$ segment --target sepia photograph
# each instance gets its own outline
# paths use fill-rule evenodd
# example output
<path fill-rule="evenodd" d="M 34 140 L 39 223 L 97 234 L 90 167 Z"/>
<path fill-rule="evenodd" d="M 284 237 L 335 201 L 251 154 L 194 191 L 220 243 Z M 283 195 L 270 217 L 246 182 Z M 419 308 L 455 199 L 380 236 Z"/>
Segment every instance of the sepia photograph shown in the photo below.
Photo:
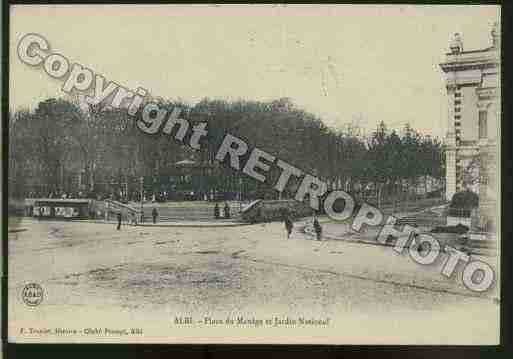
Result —
<path fill-rule="evenodd" d="M 501 216 L 501 7 L 497 5 L 358 5 L 348 4 L 128 5 L 45 5 L 8 5 L 8 91 L 4 119 L 9 152 L 5 156 L 7 243 L 6 326 L 8 343 L 280 344 L 383 345 L 494 345 L 500 344 Z"/>

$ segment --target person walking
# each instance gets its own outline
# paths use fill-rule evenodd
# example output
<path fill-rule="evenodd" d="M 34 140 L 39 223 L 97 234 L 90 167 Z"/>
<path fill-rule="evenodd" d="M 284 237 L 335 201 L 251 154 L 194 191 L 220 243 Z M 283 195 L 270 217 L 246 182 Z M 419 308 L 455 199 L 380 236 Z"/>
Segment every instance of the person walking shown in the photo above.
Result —
<path fill-rule="evenodd" d="M 131 215 L 131 219 L 132 223 L 133 226 L 137 226 L 137 216 L 135 211 L 133 211 Z"/>
<path fill-rule="evenodd" d="M 257 207 L 256 214 L 255 223 L 258 222 L 264 222 L 265 219 L 263 213 L 262 214 L 262 209 L 259 205 L 259 207 Z"/>
<path fill-rule="evenodd" d="M 227 202 L 225 202 L 224 209 L 224 218 L 229 219 L 231 218 L 230 212 L 230 208 Z"/>
<path fill-rule="evenodd" d="M 412 246 L 416 247 L 417 252 L 421 255 L 424 249 L 420 238 L 420 234 L 417 228 L 418 228 L 418 226 L 415 222 L 412 226 L 416 229 L 415 230 L 413 233 L 412 238 Z"/>
<path fill-rule="evenodd" d="M 216 201 L 214 209 L 214 215 L 215 219 L 219 219 L 220 217 L 220 210 L 219 205 Z"/>
<path fill-rule="evenodd" d="M 156 208 L 154 207 L 152 211 L 153 224 L 156 224 L 157 219 L 158 215 L 158 212 Z"/>
<path fill-rule="evenodd" d="M 293 223 L 290 217 L 291 216 L 286 215 L 285 218 L 284 222 L 287 233 L 287 239 L 289 239 L 293 228 Z"/>
<path fill-rule="evenodd" d="M 118 212 L 117 215 L 117 230 L 120 230 L 121 226 L 121 222 L 122 218 L 121 212 Z"/>
<path fill-rule="evenodd" d="M 313 225 L 315 233 L 316 233 L 316 238 L 319 242 L 321 240 L 322 230 L 322 228 L 317 218 L 315 216 L 314 218 Z"/>

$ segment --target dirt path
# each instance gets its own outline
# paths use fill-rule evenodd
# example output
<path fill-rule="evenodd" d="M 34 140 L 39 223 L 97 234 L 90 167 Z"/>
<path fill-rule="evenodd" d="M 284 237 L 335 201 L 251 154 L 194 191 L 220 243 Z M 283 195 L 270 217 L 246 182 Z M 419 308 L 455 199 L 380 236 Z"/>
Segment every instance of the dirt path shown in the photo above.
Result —
<path fill-rule="evenodd" d="M 387 248 L 332 241 L 320 242 L 307 240 L 303 234 L 295 232 L 290 240 L 286 239 L 283 224 L 275 223 L 233 228 L 148 228 L 126 227 L 119 231 L 104 225 L 51 222 L 26 222 L 27 231 L 10 234 L 9 287 L 10 333 L 19 333 L 20 327 L 40 326 L 53 328 L 57 326 L 76 327 L 135 326 L 144 328 L 144 337 L 120 336 L 109 337 L 79 334 L 56 338 L 60 340 L 168 341 L 178 336 L 185 341 L 226 341 L 242 334 L 250 341 L 265 338 L 273 330 L 273 340 L 308 342 L 318 334 L 318 339 L 339 342 L 360 340 L 377 343 L 388 338 L 400 339 L 421 323 L 427 326 L 416 331 L 416 342 L 442 342 L 449 332 L 463 342 L 469 339 L 483 341 L 495 339 L 499 307 L 487 296 L 476 296 L 461 286 L 458 280 L 450 281 L 440 276 L 435 265 L 424 269 L 406 256 L 398 256 Z M 242 314 L 249 317 L 331 318 L 329 326 L 296 328 L 292 333 L 288 327 L 262 328 L 257 326 L 213 328 L 200 322 L 207 316 L 224 318 Z M 31 282 L 40 283 L 45 290 L 45 300 L 37 309 L 24 306 L 20 294 L 24 285 Z M 194 317 L 194 327 L 173 324 L 176 317 Z M 392 326 L 387 335 L 377 335 L 387 324 L 399 321 L 404 324 Z M 455 323 L 435 330 L 431 327 L 443 319 Z M 469 326 L 468 318 L 461 326 L 461 317 L 478 309 Z M 25 340 L 36 340 L 37 336 L 19 336 Z M 366 317 L 365 326 L 357 326 Z"/>

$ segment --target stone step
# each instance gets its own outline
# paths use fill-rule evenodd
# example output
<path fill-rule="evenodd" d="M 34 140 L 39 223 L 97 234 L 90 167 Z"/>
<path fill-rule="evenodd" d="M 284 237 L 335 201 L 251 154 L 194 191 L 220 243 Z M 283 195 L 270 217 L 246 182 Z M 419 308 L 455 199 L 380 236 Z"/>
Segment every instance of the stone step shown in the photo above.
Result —
<path fill-rule="evenodd" d="M 193 220 L 214 220 L 214 212 L 213 208 L 178 208 L 162 208 L 158 209 L 158 215 L 157 220 L 160 221 Z M 146 220 L 151 220 L 152 216 L 152 209 L 148 208 L 143 210 L 144 215 Z M 232 218 L 239 216 L 239 211 L 234 211 L 233 209 L 229 212 Z"/>
<path fill-rule="evenodd" d="M 216 222 L 229 221 L 230 223 L 234 221 L 238 221 L 238 218 L 233 217 L 229 219 L 221 218 L 216 220 L 212 217 L 204 218 L 186 218 L 180 217 L 182 218 L 158 218 L 156 222 L 158 223 L 167 222 L 180 222 L 184 221 L 191 222 Z M 145 217 L 144 223 L 151 223 L 153 219 Z"/>
<path fill-rule="evenodd" d="M 152 212 L 153 208 L 157 208 L 158 214 L 157 221 L 210 221 L 214 220 L 214 204 L 210 203 L 194 203 L 183 205 L 171 203 L 167 206 L 157 203 L 144 203 L 143 208 L 144 222 L 152 222 Z M 110 207 L 112 211 L 120 211 L 124 214 L 122 215 L 130 218 L 132 211 L 136 211 L 138 218 L 140 214 L 139 210 L 140 208 L 138 203 L 132 202 L 128 205 L 120 204 L 115 201 L 111 201 Z M 240 204 L 230 204 L 230 212 L 231 218 L 236 218 L 240 213 Z M 222 216 L 224 205 L 220 205 L 220 210 Z M 101 206 L 105 204 L 101 202 L 97 204 Z"/>
<path fill-rule="evenodd" d="M 432 226 L 436 226 L 445 224 L 443 218 L 436 213 L 430 212 L 423 212 L 417 214 L 408 216 L 401 218 L 399 218 L 396 222 L 397 225 L 417 225 Z"/>
<path fill-rule="evenodd" d="M 201 212 L 212 212 L 215 210 L 212 208 L 157 208 L 158 213 L 171 212 L 192 212 L 196 213 Z M 146 212 L 150 212 L 154 209 L 152 208 L 144 208 L 143 211 Z M 239 211 L 232 208 L 230 208 L 231 213 L 232 212 L 239 212 Z"/>
<path fill-rule="evenodd" d="M 396 225 L 411 225 L 409 226 L 418 225 L 428 225 L 428 226 L 432 225 L 435 226 L 442 225 L 445 223 L 442 221 L 428 220 L 424 220 L 413 219 L 409 220 L 398 220 L 396 221 Z"/>

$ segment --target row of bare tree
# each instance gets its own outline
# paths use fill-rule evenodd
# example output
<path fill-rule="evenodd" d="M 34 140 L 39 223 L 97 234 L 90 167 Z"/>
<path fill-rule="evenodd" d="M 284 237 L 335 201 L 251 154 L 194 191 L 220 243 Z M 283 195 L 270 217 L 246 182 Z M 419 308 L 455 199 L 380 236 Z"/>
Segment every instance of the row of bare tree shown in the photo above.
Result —
<path fill-rule="evenodd" d="M 91 106 L 85 109 L 72 101 L 61 99 L 49 99 L 39 103 L 33 111 L 20 110 L 10 114 L 9 131 L 9 191 L 12 196 L 19 197 L 65 192 L 74 193 L 80 189 L 77 174 L 81 173 L 82 188 L 88 196 L 107 190 L 106 184 L 115 183 L 119 186 L 125 185 L 131 191 L 137 191 L 140 177 L 168 175 L 170 166 L 183 159 L 191 159 L 200 165 L 217 166 L 216 180 L 208 182 L 218 190 L 237 190 L 242 180 L 245 190 L 257 197 L 274 196 L 271 186 L 254 182 L 247 178 L 233 180 L 234 172 L 214 162 L 214 155 L 226 133 L 230 133 L 269 153 L 327 181 L 332 189 L 339 188 L 368 197 L 370 190 L 377 200 L 400 195 L 429 177 L 442 179 L 444 164 L 442 145 L 438 140 L 421 134 L 407 125 L 399 132 L 388 130 L 382 121 L 371 136 L 361 136 L 354 129 L 338 130 L 327 127 L 317 116 L 297 108 L 287 99 L 266 102 L 246 101 L 231 102 L 205 99 L 193 106 L 182 103 L 164 103 L 170 109 L 177 105 L 183 109 L 182 114 L 190 123 L 208 121 L 208 136 L 202 141 L 202 150 L 195 151 L 174 141 L 174 134 L 149 136 L 138 130 L 135 121 L 140 114 L 132 118 L 125 111 Z M 270 174 L 269 182 L 273 185 L 276 174 Z M 151 183 L 145 183 L 145 188 L 151 191 Z M 284 193 L 285 198 L 292 193 Z"/>

